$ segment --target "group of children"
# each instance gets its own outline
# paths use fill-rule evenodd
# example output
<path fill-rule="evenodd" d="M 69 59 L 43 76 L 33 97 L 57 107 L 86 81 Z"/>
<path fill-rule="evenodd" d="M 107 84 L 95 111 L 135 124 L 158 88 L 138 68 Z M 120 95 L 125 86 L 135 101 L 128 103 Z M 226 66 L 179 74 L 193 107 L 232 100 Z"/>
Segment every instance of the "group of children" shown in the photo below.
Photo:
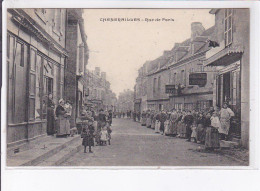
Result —
<path fill-rule="evenodd" d="M 83 112 L 81 116 L 82 124 L 82 133 L 81 131 L 82 144 L 84 147 L 84 153 L 86 153 L 86 150 L 88 146 L 89 148 L 89 153 L 93 153 L 93 152 L 90 147 L 94 147 L 96 141 L 96 145 L 105 146 L 103 145 L 111 144 L 111 136 L 112 130 L 111 125 L 112 121 L 110 120 L 110 116 L 107 116 L 103 111 L 100 111 L 99 115 L 93 116 L 95 114 L 91 112 L 87 111 L 88 112 Z M 102 121 L 100 120 L 98 119 L 102 119 Z"/>

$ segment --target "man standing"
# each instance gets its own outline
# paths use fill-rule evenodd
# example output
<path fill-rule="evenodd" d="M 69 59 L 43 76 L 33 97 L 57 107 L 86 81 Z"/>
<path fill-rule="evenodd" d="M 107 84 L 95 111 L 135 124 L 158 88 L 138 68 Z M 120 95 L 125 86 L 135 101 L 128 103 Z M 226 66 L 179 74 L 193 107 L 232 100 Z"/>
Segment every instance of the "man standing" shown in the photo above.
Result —
<path fill-rule="evenodd" d="M 191 111 L 188 111 L 186 116 L 184 118 L 184 122 L 186 126 L 186 129 L 187 139 L 188 137 L 187 141 L 189 142 L 191 141 L 191 137 L 192 131 L 191 126 L 193 122 L 194 119 L 191 113 Z"/>
<path fill-rule="evenodd" d="M 163 109 L 160 115 L 160 122 L 161 122 L 160 126 L 160 130 L 161 134 L 164 134 L 164 129 L 165 131 L 164 124 L 164 123 L 167 119 L 167 115 L 165 111 Z"/>

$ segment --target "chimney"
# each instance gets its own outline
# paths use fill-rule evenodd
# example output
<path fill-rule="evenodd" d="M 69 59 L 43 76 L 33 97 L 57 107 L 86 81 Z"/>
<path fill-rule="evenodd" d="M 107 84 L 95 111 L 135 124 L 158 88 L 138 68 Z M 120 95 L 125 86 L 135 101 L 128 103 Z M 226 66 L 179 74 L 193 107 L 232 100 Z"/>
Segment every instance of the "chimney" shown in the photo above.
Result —
<path fill-rule="evenodd" d="M 95 67 L 95 72 L 94 70 L 95 75 L 100 76 L 100 67 Z"/>
<path fill-rule="evenodd" d="M 106 72 L 101 72 L 101 78 L 105 80 L 106 80 Z"/>
<path fill-rule="evenodd" d="M 192 23 L 191 24 L 191 41 L 193 41 L 197 36 L 201 36 L 202 34 L 205 30 L 205 28 L 203 27 L 201 22 L 194 22 Z"/>

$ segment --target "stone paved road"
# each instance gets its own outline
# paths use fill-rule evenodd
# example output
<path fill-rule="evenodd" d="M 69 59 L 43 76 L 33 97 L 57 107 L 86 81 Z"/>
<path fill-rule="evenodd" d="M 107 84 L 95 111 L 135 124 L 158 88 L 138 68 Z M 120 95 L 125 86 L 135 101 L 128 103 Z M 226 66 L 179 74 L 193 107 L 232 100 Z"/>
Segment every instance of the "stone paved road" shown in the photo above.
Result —
<path fill-rule="evenodd" d="M 242 165 L 242 164 L 220 155 L 213 153 L 201 153 L 194 150 L 200 145 L 193 143 L 187 142 L 183 139 L 172 137 L 163 136 L 158 134 L 155 134 L 153 130 L 141 126 L 140 124 L 129 119 L 113 119 L 113 123 L 112 127 L 113 131 L 112 136 L 111 145 L 105 146 L 96 146 L 92 149 L 94 153 L 83 153 L 83 146 L 80 152 L 77 153 L 61 165 L 64 166 L 190 166 L 231 166 Z"/>

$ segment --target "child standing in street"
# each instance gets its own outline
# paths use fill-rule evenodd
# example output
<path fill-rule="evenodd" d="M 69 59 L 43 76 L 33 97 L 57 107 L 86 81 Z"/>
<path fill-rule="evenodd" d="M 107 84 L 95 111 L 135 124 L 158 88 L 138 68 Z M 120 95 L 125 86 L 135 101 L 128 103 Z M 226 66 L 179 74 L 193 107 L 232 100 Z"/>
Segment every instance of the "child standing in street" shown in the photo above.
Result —
<path fill-rule="evenodd" d="M 107 145 L 108 137 L 107 127 L 105 126 L 104 126 L 101 131 L 100 144 L 103 145 L 105 145 L 103 144 Z"/>
<path fill-rule="evenodd" d="M 93 139 L 94 127 L 93 129 L 90 125 L 89 127 L 85 128 L 84 127 L 81 135 L 81 138 L 83 138 L 82 144 L 84 147 L 84 153 L 86 153 L 86 149 L 88 145 L 89 148 L 89 153 L 93 153 L 91 149 L 92 146 L 94 146 L 94 137 Z"/>

